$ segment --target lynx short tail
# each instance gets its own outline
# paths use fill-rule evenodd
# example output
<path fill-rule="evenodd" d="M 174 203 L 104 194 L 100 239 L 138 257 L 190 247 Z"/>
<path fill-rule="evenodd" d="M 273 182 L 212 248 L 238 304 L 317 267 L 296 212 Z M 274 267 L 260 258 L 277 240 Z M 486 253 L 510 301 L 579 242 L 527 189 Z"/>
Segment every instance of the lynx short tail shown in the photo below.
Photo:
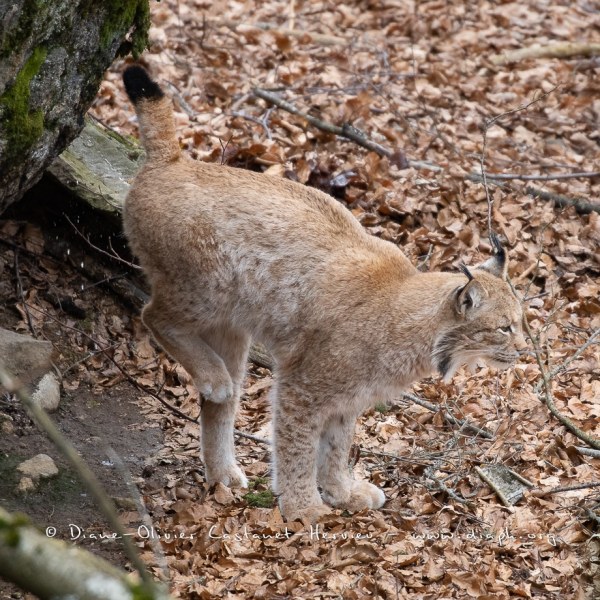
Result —
<path fill-rule="evenodd" d="M 136 109 L 143 146 L 147 154 L 147 162 L 171 162 L 180 158 L 181 152 L 174 124 L 172 103 L 170 99 L 166 97 L 158 84 L 152 80 L 144 68 L 135 65 L 127 68 L 123 75 L 124 85 L 129 98 Z"/>

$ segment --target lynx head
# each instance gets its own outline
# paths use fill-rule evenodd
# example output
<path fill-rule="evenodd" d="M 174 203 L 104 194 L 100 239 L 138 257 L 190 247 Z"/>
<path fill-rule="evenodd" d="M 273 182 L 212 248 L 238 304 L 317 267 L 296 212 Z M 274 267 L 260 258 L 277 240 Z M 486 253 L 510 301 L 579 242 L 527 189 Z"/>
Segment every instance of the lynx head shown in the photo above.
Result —
<path fill-rule="evenodd" d="M 526 346 L 522 331 L 522 306 L 507 282 L 507 260 L 506 251 L 494 235 L 495 256 L 471 270 L 462 265 L 461 269 L 468 281 L 454 290 L 450 297 L 452 320 L 450 326 L 441 333 L 435 343 L 433 354 L 434 365 L 442 375 L 445 381 L 449 380 L 462 363 L 472 368 L 482 359 L 491 366 L 503 369 L 513 364 L 519 354 Z"/>

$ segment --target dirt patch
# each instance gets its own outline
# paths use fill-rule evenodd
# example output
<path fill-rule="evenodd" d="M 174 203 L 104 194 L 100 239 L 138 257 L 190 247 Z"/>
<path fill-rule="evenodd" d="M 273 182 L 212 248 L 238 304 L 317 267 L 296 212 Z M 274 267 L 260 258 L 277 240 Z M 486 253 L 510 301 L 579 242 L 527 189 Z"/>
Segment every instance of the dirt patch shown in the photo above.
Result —
<path fill-rule="evenodd" d="M 59 264 L 34 243 L 39 231 L 34 227 L 21 223 L 18 228 L 30 242 L 20 250 L 0 244 L 0 262 L 4 268 L 0 294 L 0 326 L 25 333 L 22 326 L 29 321 L 24 313 L 26 305 L 37 338 L 51 340 L 56 350 L 56 368 L 63 376 L 60 408 L 51 416 L 95 474 L 104 488 L 121 509 L 130 510 L 136 508 L 126 483 L 126 476 L 147 490 L 164 485 L 163 473 L 151 460 L 163 446 L 163 433 L 157 420 L 148 420 L 144 413 L 150 410 L 143 394 L 129 383 L 115 379 L 102 387 L 85 364 L 96 356 L 91 339 L 102 329 L 105 319 L 120 323 L 124 331 L 133 326 L 136 317 L 109 295 L 96 287 L 81 291 L 90 285 L 66 264 Z M 24 512 L 38 526 L 50 535 L 77 543 L 122 567 L 128 566 L 119 542 L 98 538 L 111 531 L 89 493 L 81 483 L 77 475 L 55 447 L 35 425 L 14 396 L 5 394 L 0 399 L 0 505 L 12 512 Z M 18 493 L 19 474 L 16 469 L 18 464 L 40 453 L 51 456 L 59 468 L 59 475 L 40 482 L 30 493 Z M 77 320 L 44 300 L 51 294 L 60 298 L 74 298 L 82 312 Z M 21 597 L 21 592 L 7 583 L 0 582 L 0 597 Z M 108 452 L 109 447 L 119 456 L 122 464 L 115 464 Z M 96 366 L 105 362 L 97 359 Z"/>

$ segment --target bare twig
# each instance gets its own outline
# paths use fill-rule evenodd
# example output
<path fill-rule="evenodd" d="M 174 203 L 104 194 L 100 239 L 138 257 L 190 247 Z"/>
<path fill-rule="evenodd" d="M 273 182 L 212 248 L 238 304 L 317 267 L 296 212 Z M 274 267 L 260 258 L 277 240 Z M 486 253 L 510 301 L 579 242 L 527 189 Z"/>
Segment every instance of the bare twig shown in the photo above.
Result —
<path fill-rule="evenodd" d="M 107 453 L 112 461 L 120 472 L 122 477 L 126 484 L 130 495 L 133 499 L 137 508 L 138 513 L 145 526 L 152 532 L 154 525 L 141 497 L 138 489 L 134 483 L 130 472 L 122 459 L 110 445 L 107 449 Z M 158 564 L 162 572 L 164 582 L 169 582 L 169 571 L 167 561 L 160 542 L 155 536 L 149 536 L 151 545 Z"/>
<path fill-rule="evenodd" d="M 66 439 L 46 413 L 37 403 L 33 402 L 22 386 L 14 379 L 0 366 L 0 382 L 10 392 L 16 394 L 38 425 L 47 435 L 74 468 L 89 491 L 95 499 L 100 509 L 115 533 L 121 537 L 126 554 L 146 586 L 151 590 L 155 584 L 146 569 L 138 554 L 135 546 L 122 525 L 117 515 L 114 505 L 95 475 L 78 453 L 70 441 Z"/>
<path fill-rule="evenodd" d="M 600 327 L 592 333 L 588 339 L 572 356 L 568 358 L 548 373 L 548 379 L 551 380 L 559 374 L 565 372 L 567 368 L 571 363 L 579 358 L 590 346 L 596 343 L 596 338 L 600 337 Z"/>
<path fill-rule="evenodd" d="M 558 84 L 549 91 L 543 94 L 524 105 L 500 114 L 485 122 L 483 127 L 482 150 L 480 156 L 480 175 L 485 191 L 488 209 L 487 219 L 488 233 L 490 240 L 493 233 L 492 221 L 493 205 L 493 199 L 490 193 L 487 180 L 488 178 L 485 167 L 487 140 L 487 134 L 489 129 L 497 122 L 501 119 L 509 115 L 517 113 L 526 110 L 531 106 L 541 101 L 555 91 L 559 86 Z"/>
<path fill-rule="evenodd" d="M 100 253 L 133 269 L 141 270 L 140 266 L 131 262 L 127 261 L 122 258 L 113 250 L 111 245 L 112 253 L 102 249 L 92 243 L 89 238 L 84 235 L 76 226 L 70 219 L 67 215 L 64 215 L 66 220 L 71 226 L 79 237 L 80 237 L 93 249 Z"/>
<path fill-rule="evenodd" d="M 433 468 L 427 467 L 425 474 L 425 487 L 431 491 L 441 491 L 447 494 L 452 499 L 461 504 L 472 507 L 474 505 L 470 500 L 466 499 L 459 495 L 453 490 L 449 488 L 433 474 Z"/>
<path fill-rule="evenodd" d="M 557 493 L 587 489 L 598 487 L 600 487 L 600 482 L 591 482 L 589 483 L 585 483 L 573 485 L 571 486 L 557 487 L 547 490 L 536 490 L 530 493 L 536 497 L 543 497 Z"/>
<path fill-rule="evenodd" d="M 301 111 L 293 105 L 276 94 L 260 88 L 255 88 L 253 91 L 254 95 L 304 119 L 312 125 L 323 131 L 331 133 L 351 140 L 365 148 L 374 152 L 381 156 L 391 157 L 392 151 L 369 139 L 365 133 L 349 124 L 345 124 L 340 127 L 324 121 Z"/>
<path fill-rule="evenodd" d="M 349 125 L 339 127 L 301 111 L 275 94 L 256 87 L 253 94 L 283 109 L 302 118 L 319 129 L 350 140 L 367 149 L 376 152 L 379 156 L 392 157 L 393 151 L 367 138 L 365 133 Z M 531 197 L 551 201 L 558 207 L 567 207 L 574 206 L 579 214 L 588 214 L 592 212 L 600 212 L 600 203 L 589 202 L 585 200 L 570 197 L 539 189 L 528 185 L 523 193 Z M 481 182 L 485 180 L 485 185 L 489 183 L 503 187 L 505 186 L 502 180 L 485 174 L 485 167 L 483 173 L 469 173 L 465 177 L 468 181 Z M 406 158 L 408 166 L 417 169 L 429 170 L 435 172 L 442 172 L 444 167 L 425 161 L 420 161 Z M 526 109 L 532 104 L 541 100 L 557 88 L 554 88 L 547 93 L 535 99 L 526 105 L 499 115 L 487 123 L 487 129 L 494 122 L 503 116 Z M 491 207 L 488 212 L 488 224 L 490 221 Z M 492 204 L 488 189 L 487 195 L 491 206 Z"/>
<path fill-rule="evenodd" d="M 577 213 L 582 214 L 589 214 L 593 212 L 600 213 L 600 203 L 596 202 L 592 202 L 579 198 L 573 198 L 539 189 L 531 186 L 527 186 L 524 191 L 525 194 L 533 198 L 538 198 L 545 200 L 552 201 L 556 207 L 563 208 L 574 207 Z"/>
<path fill-rule="evenodd" d="M 175 84 L 169 81 L 165 81 L 165 82 L 171 91 L 171 93 L 176 99 L 178 103 L 185 113 L 191 118 L 196 118 L 197 114 L 194 110 L 184 99 L 181 93 Z"/>
<path fill-rule="evenodd" d="M 559 173 L 544 175 L 503 174 L 493 174 L 487 173 L 487 179 L 498 180 L 512 180 L 535 181 L 546 181 L 561 180 L 581 178 L 589 178 L 600 177 L 600 171 L 595 171 L 593 172 L 589 172 Z"/>
<path fill-rule="evenodd" d="M 600 458 L 600 449 L 595 449 L 584 447 L 576 446 L 575 449 L 581 454 L 589 456 L 595 458 Z"/>
<path fill-rule="evenodd" d="M 507 52 L 494 56 L 490 59 L 493 64 L 500 65 L 532 58 L 571 58 L 577 56 L 581 56 L 590 57 L 600 55 L 600 44 L 588 43 L 576 43 L 567 42 L 563 43 L 548 44 L 544 46 L 538 45 Z"/>
<path fill-rule="evenodd" d="M 17 284 L 17 289 L 26 317 L 27 323 L 31 333 L 34 337 L 38 337 L 37 336 L 33 323 L 33 321 L 26 302 L 24 292 L 22 281 L 20 274 L 19 259 L 19 249 L 15 248 L 13 252 L 14 256 L 14 268 Z"/>
<path fill-rule="evenodd" d="M 241 431 L 237 429 L 234 429 L 234 433 L 236 436 L 251 440 L 264 445 L 270 446 L 271 442 L 270 440 L 253 435 L 246 432 Z"/>
<path fill-rule="evenodd" d="M 540 370 L 541 378 L 541 385 L 537 385 L 535 390 L 540 396 L 543 388 L 543 398 L 551 414 L 571 432 L 577 437 L 595 449 L 600 450 L 600 440 L 588 434 L 575 425 L 570 419 L 562 414 L 557 408 L 554 402 L 552 390 L 551 378 L 543 363 L 541 351 L 538 343 L 532 331 L 526 318 L 524 317 L 523 322 L 527 333 L 532 343 L 536 361 Z"/>
<path fill-rule="evenodd" d="M 440 412 L 446 421 L 452 424 L 460 426 L 464 430 L 468 430 L 485 439 L 493 439 L 494 435 L 486 429 L 480 428 L 469 421 L 457 418 L 447 409 L 424 400 L 410 393 L 404 393 L 403 396 L 413 402 L 435 413 Z"/>
<path fill-rule="evenodd" d="M 235 117 L 237 117 L 259 124 L 263 128 L 268 139 L 272 141 L 272 135 L 268 125 L 268 123 L 272 109 L 268 109 L 263 117 L 259 118 L 252 115 L 247 114 L 242 111 L 232 111 L 230 114 Z"/>

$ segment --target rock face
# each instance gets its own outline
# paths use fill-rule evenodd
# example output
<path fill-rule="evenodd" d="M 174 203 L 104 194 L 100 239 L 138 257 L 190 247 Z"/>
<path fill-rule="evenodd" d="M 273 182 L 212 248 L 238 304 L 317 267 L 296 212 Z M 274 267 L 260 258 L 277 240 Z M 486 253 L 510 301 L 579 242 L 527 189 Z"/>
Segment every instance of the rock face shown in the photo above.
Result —
<path fill-rule="evenodd" d="M 146 45 L 149 20 L 149 0 L 53 0 L 0 0 L 0 213 L 39 180 L 45 168 L 76 136 L 83 128 L 83 117 L 95 96 L 104 73 L 117 55 L 139 54 Z"/>
<path fill-rule="evenodd" d="M 31 337 L 0 328 L 0 364 L 12 375 L 18 377 L 24 384 L 31 384 L 50 369 L 53 349 L 50 342 L 33 339 Z"/>

